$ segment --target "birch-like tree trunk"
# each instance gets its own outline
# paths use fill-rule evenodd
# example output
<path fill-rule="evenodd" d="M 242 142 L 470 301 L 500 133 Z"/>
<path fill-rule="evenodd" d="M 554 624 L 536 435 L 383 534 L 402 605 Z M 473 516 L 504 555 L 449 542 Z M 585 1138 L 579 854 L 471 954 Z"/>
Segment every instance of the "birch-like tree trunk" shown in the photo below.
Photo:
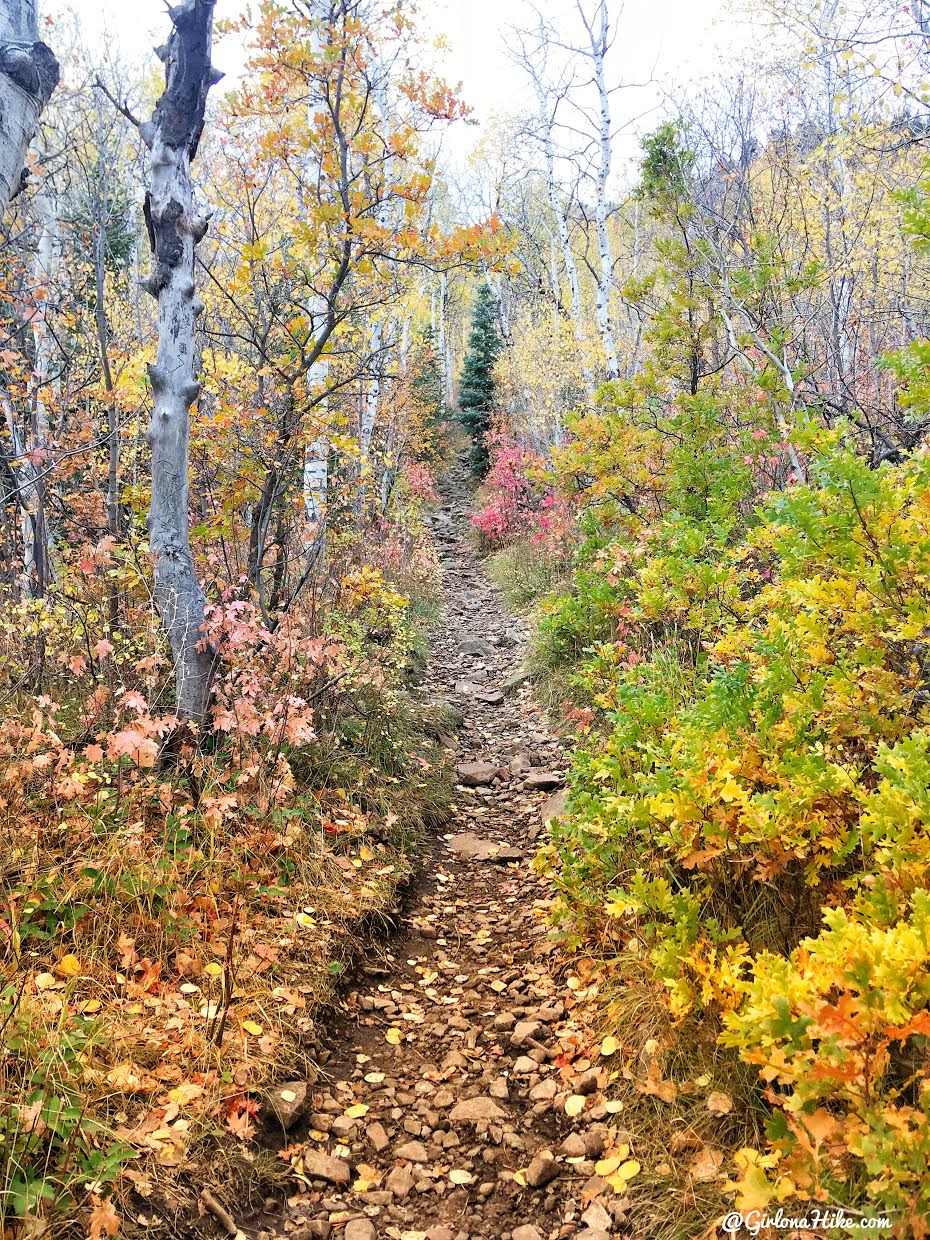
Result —
<path fill-rule="evenodd" d="M 59 65 L 50 48 L 38 38 L 37 0 L 1 0 L 0 5 L 0 207 L 5 207 L 20 189 L 27 149 L 34 136 L 39 117 L 59 80 Z"/>
<path fill-rule="evenodd" d="M 595 179 L 595 227 L 599 260 L 599 270 L 596 294 L 596 314 L 609 379 L 619 378 L 619 366 L 610 310 L 610 294 L 613 277 L 613 255 L 608 229 L 607 188 L 612 159 L 612 145 L 610 99 L 605 76 L 605 61 L 609 40 L 607 0 L 599 0 L 595 16 L 589 21 L 579 0 L 579 11 L 588 36 L 598 99 L 598 141 L 599 155 Z"/>
<path fill-rule="evenodd" d="M 151 503 L 148 524 L 154 574 L 154 595 L 174 658 L 177 714 L 183 721 L 202 726 L 209 707 L 214 659 L 203 638 L 206 598 L 196 576 L 189 539 L 189 465 L 190 409 L 201 391 L 194 375 L 196 317 L 204 308 L 195 295 L 194 250 L 206 231 L 208 220 L 195 209 L 191 168 L 202 131 L 207 92 L 220 77 L 210 64 L 214 0 L 187 0 L 168 9 L 174 27 L 167 42 L 158 52 L 165 64 L 166 86 L 150 121 L 140 127 L 141 136 L 151 152 L 151 183 L 147 209 L 154 245 L 154 269 L 143 285 L 157 300 L 158 349 L 155 364 L 148 368 L 153 394 L 153 412 L 147 436 L 151 449 Z"/>

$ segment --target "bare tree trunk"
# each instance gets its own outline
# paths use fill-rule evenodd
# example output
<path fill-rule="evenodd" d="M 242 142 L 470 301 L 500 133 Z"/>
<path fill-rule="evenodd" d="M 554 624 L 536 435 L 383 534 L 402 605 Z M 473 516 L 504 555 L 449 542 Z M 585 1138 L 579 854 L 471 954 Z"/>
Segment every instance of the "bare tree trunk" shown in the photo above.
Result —
<path fill-rule="evenodd" d="M 203 125 L 207 91 L 220 77 L 210 64 L 214 0 L 188 0 L 169 9 L 173 27 L 168 43 L 158 50 L 166 69 L 166 86 L 151 120 L 140 127 L 141 136 L 151 151 L 151 187 L 147 204 L 155 250 L 155 266 L 144 287 L 157 298 L 158 345 L 156 363 L 148 369 L 153 392 L 153 413 L 147 436 L 151 449 L 151 504 L 148 523 L 154 573 L 154 594 L 174 658 L 177 714 L 184 721 L 202 726 L 209 706 L 214 659 L 204 640 L 205 596 L 196 576 L 189 540 L 189 467 L 190 409 L 201 391 L 194 377 L 195 323 L 203 307 L 194 294 L 194 249 L 207 229 L 207 219 L 195 213 L 190 165 L 196 153 Z"/>
<path fill-rule="evenodd" d="M 0 4 L 0 206 L 6 206 L 21 186 L 26 153 L 35 132 L 39 117 L 59 81 L 59 65 L 50 48 L 38 39 L 37 0 L 3 0 Z"/>

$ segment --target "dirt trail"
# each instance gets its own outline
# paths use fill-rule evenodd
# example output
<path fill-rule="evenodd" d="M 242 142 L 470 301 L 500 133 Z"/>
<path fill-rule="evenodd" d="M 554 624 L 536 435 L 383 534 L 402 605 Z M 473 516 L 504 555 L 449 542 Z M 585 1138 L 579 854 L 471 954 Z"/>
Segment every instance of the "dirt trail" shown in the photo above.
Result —
<path fill-rule="evenodd" d="M 326 1238 L 337 1240 L 460 1240 L 571 1237 L 600 1240 L 623 1233 L 623 1202 L 595 1173 L 595 1162 L 621 1138 L 599 1092 L 606 1081 L 606 1064 L 575 1059 L 578 1032 L 571 1019 L 573 993 L 547 938 L 544 915 L 550 891 L 530 866 L 543 824 L 544 805 L 563 782 L 565 755 L 519 676 L 526 636 L 485 574 L 468 541 L 469 489 L 461 467 L 446 482 L 444 507 L 433 520 L 442 560 L 445 604 L 423 693 L 430 701 L 444 700 L 460 710 L 458 811 L 444 834 L 433 839 L 397 930 L 346 992 L 325 1033 L 310 1113 L 294 1131 L 307 1141 L 299 1156 L 307 1190 L 289 1198 L 286 1218 L 249 1230 L 259 1240 Z M 572 1093 L 585 1097 L 586 1111 L 572 1120 L 565 1112 L 565 1098 Z"/>

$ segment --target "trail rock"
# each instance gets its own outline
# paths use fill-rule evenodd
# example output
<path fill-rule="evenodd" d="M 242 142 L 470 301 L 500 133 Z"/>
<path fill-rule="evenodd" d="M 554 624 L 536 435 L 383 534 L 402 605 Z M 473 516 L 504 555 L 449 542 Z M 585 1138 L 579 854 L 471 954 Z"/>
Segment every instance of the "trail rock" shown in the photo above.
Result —
<path fill-rule="evenodd" d="M 409 1141 L 395 1148 L 394 1153 L 395 1157 L 404 1159 L 410 1162 L 425 1163 L 429 1161 L 429 1156 L 425 1147 L 421 1141 Z"/>
<path fill-rule="evenodd" d="M 530 1224 L 527 1224 L 516 1227 L 512 1233 L 512 1240 L 543 1240 L 542 1235 L 536 1227 Z"/>
<path fill-rule="evenodd" d="M 267 1108 L 285 1131 L 289 1131 L 309 1109 L 309 1087 L 306 1081 L 288 1081 L 272 1090 L 267 1097 Z"/>
<path fill-rule="evenodd" d="M 324 1180 L 335 1185 L 345 1185 L 349 1183 L 351 1178 L 350 1164 L 343 1159 L 328 1155 L 318 1150 L 312 1149 L 306 1149 L 302 1155 L 305 1173 L 308 1178 Z"/>
<path fill-rule="evenodd" d="M 484 1121 L 501 1120 L 506 1118 L 506 1114 L 491 1097 L 478 1097 L 461 1101 L 450 1111 L 450 1121 L 455 1122 L 463 1122 L 476 1123 Z"/>
<path fill-rule="evenodd" d="M 466 655 L 478 657 L 491 657 L 494 653 L 494 646 L 483 637 L 467 635 L 459 638 L 458 645 L 459 650 Z"/>
<path fill-rule="evenodd" d="M 535 1188 L 543 1188 L 560 1175 L 561 1167 L 548 1149 L 539 1153 L 532 1159 L 526 1172 L 526 1181 L 529 1186 Z"/>
<path fill-rule="evenodd" d="M 538 791 L 551 791 L 562 788 L 565 782 L 564 777 L 554 772 L 538 771 L 533 771 L 526 776 L 525 785 L 528 789 Z"/>
<path fill-rule="evenodd" d="M 612 1217 L 605 1207 L 597 1200 L 591 1202 L 580 1218 L 588 1228 L 609 1231 L 613 1225 Z"/>
<path fill-rule="evenodd" d="M 374 1224 L 369 1219 L 353 1219 L 347 1223 L 343 1233 L 344 1240 L 377 1240 L 377 1232 Z"/>
<path fill-rule="evenodd" d="M 540 810 L 541 822 L 543 829 L 548 829 L 553 820 L 560 820 L 565 816 L 569 794 L 567 789 L 564 788 L 554 793 L 543 802 Z"/>
<path fill-rule="evenodd" d="M 414 1178 L 411 1170 L 407 1167 L 396 1166 L 388 1175 L 385 1182 L 386 1189 L 399 1199 L 406 1198 L 414 1186 Z"/>
<path fill-rule="evenodd" d="M 503 863 L 522 859 L 522 854 L 519 850 L 507 845 L 493 842 L 479 837 L 473 832 L 462 832 L 448 841 L 448 848 L 459 855 L 473 860 Z"/>
<path fill-rule="evenodd" d="M 469 787 L 476 787 L 489 784 L 498 773 L 499 769 L 495 764 L 488 761 L 479 760 L 460 763 L 456 765 L 456 772 L 459 782 Z"/>
<path fill-rule="evenodd" d="M 375 1151 L 380 1153 L 389 1147 L 390 1141 L 384 1128 L 380 1122 L 376 1121 L 367 1126 L 367 1137 L 370 1144 Z"/>

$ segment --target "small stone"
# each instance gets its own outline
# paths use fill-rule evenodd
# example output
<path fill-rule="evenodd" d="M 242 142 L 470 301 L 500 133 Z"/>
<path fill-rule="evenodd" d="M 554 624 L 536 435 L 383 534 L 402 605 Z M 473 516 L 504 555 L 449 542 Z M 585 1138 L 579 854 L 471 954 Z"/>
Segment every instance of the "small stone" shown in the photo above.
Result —
<path fill-rule="evenodd" d="M 385 1187 L 397 1198 L 402 1199 L 407 1197 L 414 1185 L 414 1178 L 410 1168 L 397 1166 L 388 1175 L 385 1182 Z"/>
<path fill-rule="evenodd" d="M 489 641 L 483 638 L 474 636 L 465 636 L 459 639 L 458 645 L 461 652 L 472 657 L 490 657 L 494 652 L 494 648 Z"/>
<path fill-rule="evenodd" d="M 596 1200 L 590 1203 L 582 1215 L 581 1218 L 588 1228 L 609 1231 L 613 1224 L 612 1217 L 604 1206 Z"/>
<path fill-rule="evenodd" d="M 394 1151 L 394 1156 L 411 1162 L 426 1163 L 429 1158 L 427 1151 L 422 1142 L 418 1141 L 408 1141 L 397 1147 Z"/>
<path fill-rule="evenodd" d="M 509 1100 L 509 1091 L 508 1084 L 505 1078 L 499 1077 L 494 1080 L 489 1087 L 489 1093 L 492 1098 L 503 1100 Z"/>
<path fill-rule="evenodd" d="M 537 1039 L 542 1031 L 542 1027 L 539 1021 L 531 1020 L 518 1022 L 512 1032 L 510 1038 L 511 1045 L 518 1047 L 523 1047 L 530 1041 Z"/>
<path fill-rule="evenodd" d="M 553 1078 L 549 1077 L 535 1085 L 530 1091 L 529 1096 L 530 1100 L 535 1102 L 551 1100 L 555 1097 L 558 1091 L 558 1087 L 557 1083 Z M 581 1152 L 584 1153 L 583 1147 Z"/>
<path fill-rule="evenodd" d="M 501 690 L 489 689 L 478 685 L 477 692 L 473 695 L 485 703 L 494 706 L 502 705 L 505 699 L 504 693 Z"/>
<path fill-rule="evenodd" d="M 347 1223 L 343 1233 L 343 1240 L 377 1240 L 377 1232 L 373 1223 L 367 1219 L 353 1219 Z"/>
<path fill-rule="evenodd" d="M 549 1150 L 543 1150 L 532 1159 L 526 1172 L 526 1181 L 529 1186 L 535 1188 L 543 1188 L 560 1174 L 560 1166 Z"/>
<path fill-rule="evenodd" d="M 425 1234 L 425 1240 L 455 1240 L 455 1233 L 449 1228 L 441 1225 L 437 1225 L 427 1230 Z"/>
<path fill-rule="evenodd" d="M 498 773 L 499 769 L 496 764 L 486 761 L 479 760 L 460 763 L 456 765 L 456 774 L 459 782 L 466 786 L 475 787 L 486 785 L 490 783 Z"/>
<path fill-rule="evenodd" d="M 548 829 L 553 820 L 561 820 L 566 814 L 568 795 L 567 790 L 562 789 L 547 798 L 541 805 L 540 813 L 542 828 Z"/>
<path fill-rule="evenodd" d="M 528 1075 L 538 1071 L 539 1065 L 536 1060 L 524 1055 L 517 1058 L 514 1064 L 513 1071 L 514 1075 Z"/>
<path fill-rule="evenodd" d="M 567 1157 L 579 1157 L 583 1158 L 587 1156 L 587 1150 L 583 1136 L 579 1133 L 572 1132 L 568 1135 L 563 1142 L 560 1148 L 562 1153 Z"/>
<path fill-rule="evenodd" d="M 350 1182 L 351 1174 L 349 1165 L 345 1160 L 328 1155 L 318 1150 L 310 1149 L 303 1152 L 304 1174 L 311 1179 L 321 1179 L 336 1185 L 345 1185 Z"/>
<path fill-rule="evenodd" d="M 528 790 L 543 791 L 550 792 L 562 788 L 565 781 L 563 776 L 553 772 L 535 771 L 526 776 L 525 785 Z"/>
<path fill-rule="evenodd" d="M 332 1225 L 327 1219 L 314 1219 L 301 1226 L 290 1235 L 289 1240 L 328 1240 L 332 1232 Z"/>
<path fill-rule="evenodd" d="M 298 1121 L 308 1108 L 309 1102 L 308 1098 L 309 1088 L 306 1081 L 289 1081 L 273 1089 L 268 1095 L 267 1106 L 283 1129 L 288 1132 Z"/>
<path fill-rule="evenodd" d="M 596 1159 L 601 1157 L 605 1150 L 609 1134 L 605 1126 L 600 1124 L 596 1124 L 589 1127 L 584 1136 L 587 1157 Z"/>
<path fill-rule="evenodd" d="M 502 1120 L 506 1118 L 506 1114 L 492 1098 L 479 1096 L 459 1102 L 450 1113 L 451 1122 L 468 1122 L 475 1123 L 482 1121 Z"/>
<path fill-rule="evenodd" d="M 373 1149 L 377 1152 L 382 1152 L 389 1146 L 390 1141 L 384 1128 L 381 1123 L 376 1121 L 368 1126 L 367 1131 L 368 1140 Z"/>
<path fill-rule="evenodd" d="M 588 1096 L 596 1092 L 598 1085 L 598 1075 L 596 1070 L 591 1069 L 578 1078 L 574 1086 L 575 1092 L 584 1096 Z"/>
<path fill-rule="evenodd" d="M 530 1224 L 525 1224 L 514 1229 L 512 1233 L 512 1240 L 543 1240 L 542 1236 L 536 1227 Z"/>
<path fill-rule="evenodd" d="M 500 1031 L 506 1031 L 513 1028 L 516 1023 L 516 1018 L 512 1012 L 506 1011 L 497 1014 L 494 1018 L 493 1023 L 494 1029 Z"/>

